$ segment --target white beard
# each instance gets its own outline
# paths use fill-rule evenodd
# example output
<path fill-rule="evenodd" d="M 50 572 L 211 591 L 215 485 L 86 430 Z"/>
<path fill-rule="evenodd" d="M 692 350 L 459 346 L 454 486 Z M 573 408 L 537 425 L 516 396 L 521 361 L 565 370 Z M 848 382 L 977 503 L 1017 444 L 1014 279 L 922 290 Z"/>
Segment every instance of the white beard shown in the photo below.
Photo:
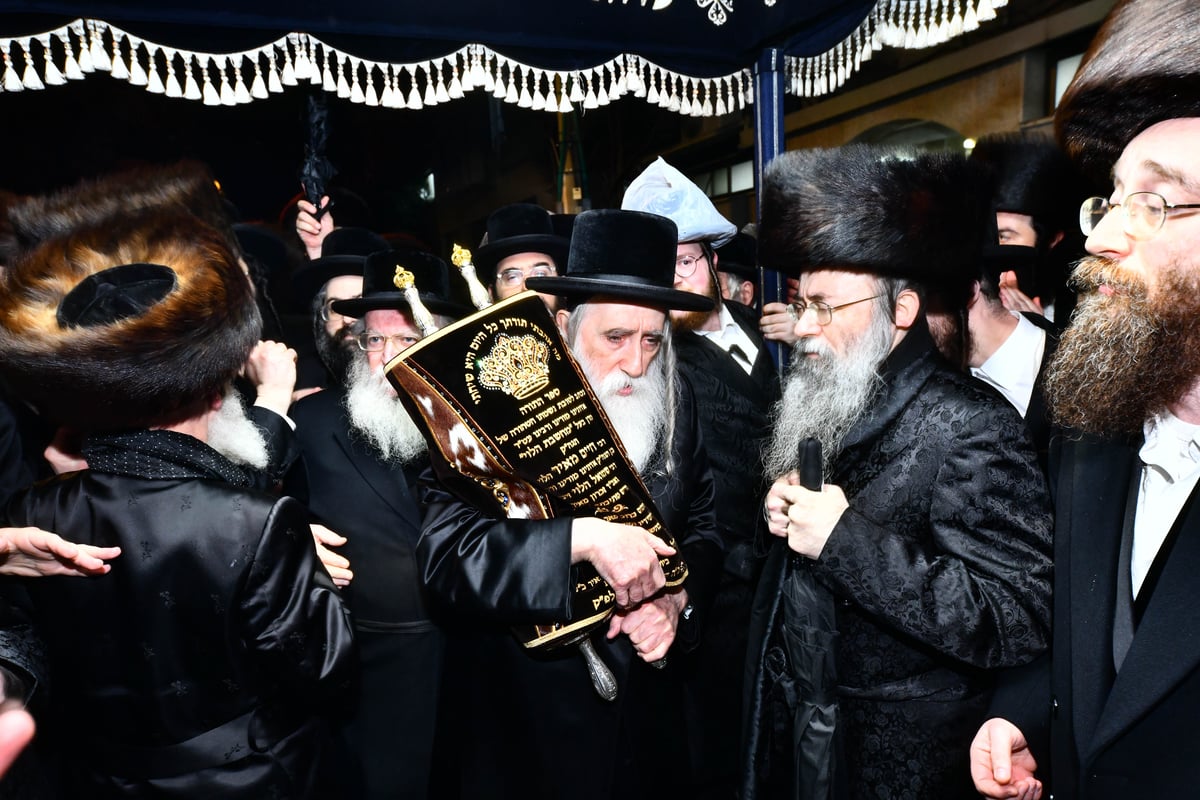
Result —
<path fill-rule="evenodd" d="M 851 344 L 847 355 L 840 358 L 834 355 L 826 343 L 803 338 L 796 343 L 781 397 L 772 410 L 773 437 L 763 455 L 766 474 L 775 478 L 797 468 L 799 443 L 804 439 L 814 438 L 821 444 L 824 473 L 838 453 L 844 436 L 851 427 L 867 414 L 882 387 L 879 368 L 891 349 L 894 329 L 888 317 L 877 313 L 867 331 Z M 805 353 L 819 353 L 818 359 L 809 358 Z"/>
<path fill-rule="evenodd" d="M 357 356 L 350 364 L 345 402 L 352 428 L 388 463 L 403 465 L 424 454 L 428 450 L 425 438 L 397 397 L 382 371 L 373 372 L 365 358 Z"/>
<path fill-rule="evenodd" d="M 615 370 L 602 380 L 596 379 L 592 365 L 581 351 L 572 345 L 573 352 L 617 433 L 634 467 L 642 475 L 658 451 L 666 427 L 667 385 L 663 359 L 659 357 L 641 377 L 631 378 L 619 370 Z M 626 397 L 617 392 L 631 385 L 634 391 Z"/>
<path fill-rule="evenodd" d="M 261 429 L 249 419 L 240 394 L 231 386 L 226 390 L 221 407 L 210 417 L 207 438 L 207 444 L 226 458 L 237 464 L 261 470 L 267 467 L 269 459 L 267 444 Z"/>

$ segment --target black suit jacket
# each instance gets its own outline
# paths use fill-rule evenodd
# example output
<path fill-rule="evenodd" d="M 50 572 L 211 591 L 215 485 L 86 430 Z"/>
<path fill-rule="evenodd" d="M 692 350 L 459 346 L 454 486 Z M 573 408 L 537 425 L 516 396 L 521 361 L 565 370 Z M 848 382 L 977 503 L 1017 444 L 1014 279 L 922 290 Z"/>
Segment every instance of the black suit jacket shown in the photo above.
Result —
<path fill-rule="evenodd" d="M 1138 479 L 1140 441 L 1120 442 L 1088 438 L 1066 440 L 1054 448 L 1057 482 L 1053 642 L 1050 661 L 1024 683 L 1006 687 L 993 709 L 1023 728 L 1042 767 L 1050 769 L 1050 786 L 1055 798 L 1168 798 L 1194 796 L 1200 781 L 1200 735 L 1195 721 L 1200 714 L 1200 625 L 1194 610 L 1200 582 L 1200 509 L 1194 504 L 1184 513 L 1179 534 L 1151 596 L 1119 674 L 1114 674 L 1112 648 L 1118 558 L 1131 481 Z"/>
<path fill-rule="evenodd" d="M 361 656 L 360 696 L 341 732 L 347 749 L 348 796 L 367 798 L 422 797 L 426 795 L 444 644 L 442 632 L 429 618 L 414 559 L 423 514 L 412 487 L 425 459 L 403 467 L 386 464 L 351 430 L 341 390 L 324 390 L 300 400 L 291 411 L 303 455 L 286 480 L 285 490 L 307 503 L 316 520 L 348 539 L 338 551 L 348 559 L 355 578 L 343 592 L 352 614 Z"/>

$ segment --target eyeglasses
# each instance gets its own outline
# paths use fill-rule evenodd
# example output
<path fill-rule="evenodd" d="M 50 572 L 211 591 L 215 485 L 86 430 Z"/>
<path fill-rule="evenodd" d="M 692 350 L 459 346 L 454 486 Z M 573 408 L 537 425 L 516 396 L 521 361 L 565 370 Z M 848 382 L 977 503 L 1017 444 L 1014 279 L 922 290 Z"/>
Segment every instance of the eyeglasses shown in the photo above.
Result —
<path fill-rule="evenodd" d="M 832 322 L 833 312 L 860 303 L 879 298 L 883 295 L 877 295 L 833 306 L 823 302 L 799 300 L 788 305 L 787 310 L 792 319 L 798 322 L 808 310 L 813 310 L 818 326 L 827 326 Z"/>
<path fill-rule="evenodd" d="M 332 304 L 344 300 L 360 299 L 360 295 L 348 298 L 335 298 L 327 299 L 321 307 L 320 312 L 321 320 L 327 322 L 334 315 L 342 317 L 345 320 L 353 320 L 357 318 L 338 312 L 332 310 Z"/>
<path fill-rule="evenodd" d="M 526 270 L 515 268 L 506 268 L 497 275 L 497 282 L 507 288 L 519 286 L 529 277 L 539 278 L 546 277 L 553 277 L 557 275 L 555 267 L 548 265 L 538 265 Z"/>
<path fill-rule="evenodd" d="M 1122 203 L 1115 204 L 1102 197 L 1090 197 L 1081 204 L 1079 217 L 1080 227 L 1084 234 L 1090 236 L 1111 209 L 1120 208 L 1123 216 L 1122 222 L 1125 234 L 1136 239 L 1147 239 L 1152 237 L 1164 226 L 1168 211 L 1200 208 L 1200 204 L 1169 204 L 1160 194 L 1149 192 L 1137 192 L 1127 195 Z"/>
<path fill-rule="evenodd" d="M 410 333 L 402 333 L 389 336 L 373 331 L 367 331 L 355 337 L 358 347 L 362 350 L 368 352 L 379 352 L 384 350 L 387 342 L 391 341 L 396 351 L 401 351 L 420 341 L 421 337 Z"/>
<path fill-rule="evenodd" d="M 701 253 L 700 255 L 687 255 L 681 256 L 676 259 L 675 272 L 680 278 L 689 278 L 695 271 L 697 264 L 707 258 L 706 254 Z"/>

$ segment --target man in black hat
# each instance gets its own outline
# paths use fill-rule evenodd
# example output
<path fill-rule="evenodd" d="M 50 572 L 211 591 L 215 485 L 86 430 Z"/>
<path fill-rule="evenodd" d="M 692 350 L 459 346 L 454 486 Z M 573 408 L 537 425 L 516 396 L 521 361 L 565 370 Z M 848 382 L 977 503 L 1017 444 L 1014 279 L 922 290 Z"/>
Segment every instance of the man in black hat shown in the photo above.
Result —
<path fill-rule="evenodd" d="M 541 278 L 555 276 L 566 262 L 568 238 L 559 234 L 549 212 L 533 204 L 520 203 L 501 207 L 489 216 L 484 241 L 473 254 L 473 261 L 483 281 L 487 285 L 494 300 L 501 300 L 525 290 L 527 278 Z M 554 294 L 543 294 L 543 299 L 550 308 L 554 308 Z"/>
<path fill-rule="evenodd" d="M 368 229 L 347 227 L 332 230 L 321 242 L 321 255 L 298 268 L 291 279 L 296 308 L 311 308 L 311 329 L 320 365 L 312 365 L 312 358 L 301 357 L 297 365 L 297 385 L 299 389 L 342 385 L 356 350 L 354 318 L 334 311 L 332 306 L 337 301 L 357 298 L 361 295 L 363 268 L 366 257 L 372 253 L 389 249 L 387 241 Z"/>
<path fill-rule="evenodd" d="M 384 377 L 384 364 L 425 335 L 418 321 L 427 310 L 438 328 L 468 311 L 449 301 L 447 265 L 434 255 L 404 248 L 375 252 L 362 260 L 362 297 L 333 301 L 332 312 L 362 321 L 345 384 L 301 399 L 292 409 L 303 458 L 284 485 L 287 491 L 306 503 L 316 519 L 321 556 L 343 592 L 354 619 L 361 663 L 360 687 L 339 728 L 347 796 L 359 798 L 422 798 L 427 792 L 442 660 L 443 634 L 430 619 L 414 557 L 423 514 L 416 495 L 416 478 L 428 466 L 424 439 Z M 417 288 L 410 297 L 395 284 L 398 271 L 410 272 Z M 413 309 L 414 297 L 424 308 Z"/>
<path fill-rule="evenodd" d="M 717 272 L 718 285 L 723 301 L 736 302 L 749 308 L 754 308 L 757 294 L 758 271 L 757 266 L 757 243 L 754 233 L 754 224 L 748 224 L 724 245 L 715 249 L 719 268 Z"/>
<path fill-rule="evenodd" d="M 1050 515 L 1045 483 L 1019 416 L 1003 399 L 943 362 L 924 320 L 925 293 L 976 263 L 986 228 L 986 199 L 963 156 L 928 153 L 908 161 L 863 145 L 834 150 L 793 151 L 776 158 L 768 170 L 763 196 L 759 254 L 765 265 L 799 276 L 799 300 L 792 305 L 797 340 L 765 457 L 768 474 L 777 477 L 766 499 L 768 532 L 781 540 L 771 550 L 759 584 L 750 636 L 753 677 L 747 687 L 745 797 L 962 798 L 972 796 L 963 740 L 986 712 L 994 669 L 1029 662 L 1045 649 L 1049 637 Z M 814 491 L 800 485 L 798 452 L 808 439 L 819 441 L 824 485 Z M 773 721 L 793 720 L 781 730 Z"/>
<path fill-rule="evenodd" d="M 448 795 L 476 798 L 556 797 L 599 798 L 675 796 L 686 784 L 679 686 L 672 655 L 663 671 L 650 666 L 694 641 L 722 556 L 713 520 L 712 484 L 689 390 L 673 376 L 668 309 L 710 309 L 708 299 L 672 289 L 677 230 L 668 218 L 635 212 L 604 210 L 584 212 L 576 220 L 566 276 L 529 279 L 528 288 L 560 295 L 559 326 L 680 547 L 690 572 L 682 588 L 666 591 L 659 557 L 675 552 L 643 529 L 590 518 L 504 519 L 492 518 L 436 485 L 426 487 L 427 512 L 418 553 L 423 576 L 432 594 L 453 611 L 455 624 L 448 651 L 447 697 L 454 701 L 444 722 L 451 751 L 446 770 Z M 613 588 L 619 608 L 605 634 L 591 635 L 598 654 L 616 676 L 617 699 L 603 700 L 594 689 L 579 653 L 573 646 L 545 653 L 523 650 L 507 626 L 532 620 L 568 622 L 574 562 L 589 561 Z"/>
<path fill-rule="evenodd" d="M 1140 0 L 1117 4 L 1098 34 L 1056 112 L 1056 130 L 1065 150 L 1090 176 L 1112 175 L 1113 194 L 1085 200 L 1079 216 L 1089 255 L 1075 267 L 1072 278 L 1079 291 L 1079 304 L 1048 371 L 1045 385 L 1052 418 L 1069 431 L 1051 451 L 1056 507 L 1052 658 L 997 696 L 993 718 L 980 729 L 972 748 L 971 764 L 977 787 L 986 796 L 1093 798 L 1128 796 L 1161 798 L 1193 796 L 1200 781 L 1200 736 L 1195 721 L 1200 711 L 1200 629 L 1193 606 L 1200 587 L 1200 509 L 1195 503 L 1200 445 L 1200 257 L 1200 29 L 1200 7 L 1186 0 Z"/>

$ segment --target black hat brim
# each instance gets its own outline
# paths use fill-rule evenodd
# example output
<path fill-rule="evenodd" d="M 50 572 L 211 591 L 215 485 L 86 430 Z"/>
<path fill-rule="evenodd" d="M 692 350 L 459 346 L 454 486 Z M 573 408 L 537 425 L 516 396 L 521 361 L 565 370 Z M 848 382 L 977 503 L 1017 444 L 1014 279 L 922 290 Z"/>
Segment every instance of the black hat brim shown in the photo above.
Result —
<path fill-rule="evenodd" d="M 362 297 L 335 301 L 331 306 L 333 311 L 354 318 L 361 318 L 368 312 L 374 310 L 408 310 L 410 305 L 401 292 L 382 292 Z M 469 315 L 473 310 L 460 304 L 420 294 L 420 298 L 423 304 L 430 312 L 452 317 L 456 319 Z"/>
<path fill-rule="evenodd" d="M 711 311 L 714 307 L 713 301 L 705 296 L 654 285 L 636 283 L 630 276 L 620 276 L 614 279 L 578 277 L 556 277 L 528 278 L 525 282 L 526 288 L 541 293 L 570 298 L 580 298 L 603 296 L 629 300 L 637 304 L 656 306 L 669 310 L 694 311 Z"/>
<path fill-rule="evenodd" d="M 339 256 L 328 256 L 313 260 L 293 273 L 292 280 L 293 297 L 300 304 L 311 302 L 321 288 L 335 277 L 348 276 L 362 276 L 365 257 L 352 255 L 343 255 Z"/>
<path fill-rule="evenodd" d="M 554 259 L 556 267 L 561 270 L 565 268 L 569 247 L 568 240 L 559 236 L 547 234 L 526 234 L 503 238 L 479 247 L 473 254 L 473 262 L 477 269 L 483 269 L 487 272 L 480 278 L 486 282 L 493 282 L 495 268 L 501 260 L 515 254 L 528 252 L 545 253 Z"/>

